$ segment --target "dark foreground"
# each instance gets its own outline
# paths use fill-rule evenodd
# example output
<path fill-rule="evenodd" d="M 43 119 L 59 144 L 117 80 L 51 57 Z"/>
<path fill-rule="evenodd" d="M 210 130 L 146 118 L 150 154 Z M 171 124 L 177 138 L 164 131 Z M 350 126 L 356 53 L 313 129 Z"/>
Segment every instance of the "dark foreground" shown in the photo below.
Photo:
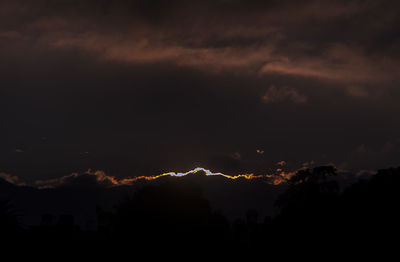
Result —
<path fill-rule="evenodd" d="M 383 246 L 389 251 L 397 244 L 399 216 L 399 188 L 400 168 L 383 169 L 369 179 L 357 181 L 341 191 L 335 179 L 336 171 L 333 167 L 325 166 L 300 171 L 288 181 L 288 189 L 279 196 L 275 204 L 280 210 L 278 216 L 259 218 L 257 210 L 249 209 L 246 214 L 246 219 L 239 219 L 231 222 L 221 213 L 211 209 L 208 201 L 204 198 L 200 189 L 193 182 L 167 183 L 160 185 L 143 187 L 133 195 L 122 200 L 112 213 L 97 209 L 97 230 L 82 231 L 74 226 L 73 218 L 69 216 L 62 216 L 57 223 L 53 223 L 50 215 L 43 216 L 40 226 L 24 228 L 18 222 L 18 217 L 14 215 L 12 206 L 5 200 L 0 202 L 0 231 L 4 250 L 9 246 L 24 250 L 22 247 L 33 247 L 38 252 L 47 253 L 52 250 L 57 250 L 66 255 L 78 250 L 101 256 L 103 253 L 140 252 L 156 252 L 166 248 L 172 252 L 183 250 L 197 250 L 198 254 L 211 250 L 224 250 L 228 252 L 245 251 L 278 252 L 278 250 L 294 250 L 300 247 L 303 251 L 323 248 L 335 252 L 348 249 L 353 250 L 358 246 L 362 246 L 365 253 L 371 247 Z"/>

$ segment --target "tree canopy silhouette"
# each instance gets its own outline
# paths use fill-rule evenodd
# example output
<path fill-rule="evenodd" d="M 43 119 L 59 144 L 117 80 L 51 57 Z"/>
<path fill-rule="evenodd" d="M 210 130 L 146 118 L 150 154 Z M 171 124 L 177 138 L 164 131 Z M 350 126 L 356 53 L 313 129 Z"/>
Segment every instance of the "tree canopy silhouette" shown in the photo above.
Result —
<path fill-rule="evenodd" d="M 276 205 L 281 209 L 282 213 L 290 213 L 297 212 L 301 209 L 305 209 L 316 208 L 318 205 L 327 200 L 338 195 L 339 189 L 338 183 L 334 180 L 328 178 L 332 176 L 336 176 L 337 174 L 336 168 L 332 166 L 322 166 L 312 169 L 299 170 L 288 182 L 288 189 L 277 198 Z"/>
<path fill-rule="evenodd" d="M 388 235 L 393 234 L 393 237 L 398 231 L 398 222 L 400 218 L 399 213 L 399 203 L 400 193 L 399 189 L 400 183 L 400 167 L 378 170 L 377 174 L 372 176 L 369 180 L 363 179 L 357 182 L 345 189 L 342 195 L 342 202 L 344 218 L 347 226 L 347 230 L 351 230 L 361 235 Z"/>
<path fill-rule="evenodd" d="M 194 234 L 200 237 L 210 219 L 212 213 L 208 201 L 204 198 L 200 189 L 193 185 L 185 183 L 180 184 L 176 183 L 167 183 L 156 186 L 146 186 L 134 193 L 134 195 L 126 198 L 117 206 L 114 221 L 114 230 L 119 238 L 135 238 L 134 242 L 141 244 L 151 241 L 169 241 L 176 238 L 192 238 Z"/>
<path fill-rule="evenodd" d="M 335 218 L 338 214 L 339 188 L 337 181 L 333 179 L 337 174 L 336 168 L 332 166 L 322 166 L 311 169 L 299 170 L 288 182 L 288 187 L 286 191 L 277 198 L 276 206 L 280 208 L 280 212 L 275 220 L 279 228 L 282 232 L 284 236 L 298 237 L 303 236 L 314 236 L 319 238 L 333 234 L 338 226 L 337 222 Z"/>
<path fill-rule="evenodd" d="M 17 215 L 14 212 L 13 208 L 10 203 L 10 201 L 4 200 L 0 200 L 0 232 L 7 234 L 14 232 L 18 229 L 19 224 L 18 223 Z"/>

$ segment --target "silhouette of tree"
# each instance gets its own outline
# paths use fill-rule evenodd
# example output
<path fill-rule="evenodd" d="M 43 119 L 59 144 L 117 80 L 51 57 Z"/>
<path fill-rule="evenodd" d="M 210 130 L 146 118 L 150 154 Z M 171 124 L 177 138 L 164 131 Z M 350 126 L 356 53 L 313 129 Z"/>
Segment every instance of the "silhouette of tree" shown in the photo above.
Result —
<path fill-rule="evenodd" d="M 211 216 L 211 210 L 208 202 L 202 195 L 201 191 L 196 187 L 190 184 L 183 183 L 181 184 L 167 183 L 162 185 L 145 187 L 137 191 L 134 195 L 123 200 L 117 207 L 114 220 L 114 229 L 119 238 L 130 238 L 130 240 L 139 244 L 147 243 L 155 240 L 164 242 L 165 244 L 172 239 L 179 239 L 180 244 L 183 244 L 182 240 L 189 239 L 193 240 L 202 238 L 207 223 Z"/>
<path fill-rule="evenodd" d="M 230 230 L 231 230 L 229 222 L 225 216 L 220 212 L 213 212 L 210 216 L 208 220 L 206 229 L 203 236 L 202 236 L 204 240 L 205 241 L 211 245 L 214 245 L 215 247 L 224 245 L 225 242 L 227 245 L 229 240 L 230 242 Z"/>
<path fill-rule="evenodd" d="M 19 225 L 17 216 L 14 212 L 12 207 L 9 201 L 5 200 L 0 200 L 0 232 L 6 233 L 5 234 L 14 232 L 18 229 Z"/>
<path fill-rule="evenodd" d="M 343 219 L 343 223 L 346 227 L 346 231 L 353 232 L 353 237 L 363 236 L 364 239 L 369 239 L 373 236 L 380 236 L 386 238 L 391 235 L 395 237 L 398 232 L 398 222 L 400 218 L 399 213 L 399 204 L 398 200 L 400 196 L 399 188 L 400 182 L 400 167 L 380 170 L 368 180 L 363 179 L 345 189 L 342 195 L 341 200 L 343 208 L 342 213 L 344 214 Z"/>
<path fill-rule="evenodd" d="M 331 178 L 336 175 L 336 170 L 332 167 L 319 167 L 312 170 L 308 169 L 299 171 L 288 183 L 288 189 L 277 199 L 276 204 L 281 210 L 280 214 L 270 224 L 275 233 L 274 238 L 284 241 L 289 238 L 297 242 L 301 247 L 305 243 L 310 246 L 310 238 L 314 247 L 323 248 L 323 245 L 334 244 L 334 240 L 339 238 L 343 245 L 356 243 L 370 246 L 378 239 L 387 246 L 391 245 L 390 236 L 396 237 L 398 232 L 399 211 L 398 202 L 400 195 L 398 188 L 400 180 L 400 168 L 392 168 L 380 170 L 368 180 L 363 179 L 349 186 L 340 192 L 337 182 Z"/>
<path fill-rule="evenodd" d="M 323 166 L 312 169 L 299 170 L 288 182 L 288 187 L 286 191 L 278 197 L 276 204 L 280 209 L 280 213 L 277 218 L 277 224 L 287 233 L 294 234 L 296 231 L 298 236 L 307 235 L 319 235 L 317 236 L 333 234 L 337 225 L 335 218 L 338 214 L 337 212 L 339 195 L 339 187 L 337 182 L 331 178 L 337 175 L 336 170 L 333 166 Z"/>
<path fill-rule="evenodd" d="M 308 205 L 314 202 L 314 200 L 320 203 L 321 197 L 328 198 L 332 196 L 337 196 L 339 189 L 337 182 L 333 180 L 329 180 L 329 176 L 337 176 L 336 169 L 332 166 L 321 166 L 313 169 L 299 170 L 288 182 L 288 189 L 283 194 L 279 196 L 275 204 L 282 209 L 282 212 L 290 212 L 300 208 L 304 208 Z"/>
<path fill-rule="evenodd" d="M 390 244 L 389 240 L 397 236 L 399 216 L 399 196 L 400 168 L 382 169 L 368 179 L 362 179 L 341 191 L 335 178 L 337 171 L 333 166 L 323 166 L 312 169 L 299 170 L 288 182 L 286 191 L 277 198 L 276 205 L 281 210 L 277 216 L 267 217 L 259 223 L 258 210 L 249 208 L 243 218 L 234 220 L 232 226 L 222 212 L 213 212 L 208 201 L 204 197 L 197 183 L 197 178 L 169 180 L 136 189 L 131 196 L 122 200 L 113 212 L 105 211 L 98 207 L 96 211 L 98 218 L 98 231 L 90 233 L 79 231 L 75 224 L 73 215 L 61 215 L 56 223 L 50 214 L 43 215 L 40 226 L 27 228 L 20 227 L 14 211 L 9 201 L 0 201 L 0 234 L 5 235 L 8 242 L 20 243 L 24 241 L 30 245 L 36 243 L 47 247 L 52 245 L 67 246 L 73 243 L 86 247 L 89 241 L 100 258 L 102 253 L 98 247 L 111 250 L 147 247 L 151 250 L 155 245 L 164 247 L 195 248 L 208 244 L 207 249 L 214 248 L 221 250 L 234 247 L 245 251 L 269 248 L 276 251 L 283 246 L 292 248 L 315 251 L 336 245 L 336 238 L 343 245 L 363 244 L 380 243 Z"/>

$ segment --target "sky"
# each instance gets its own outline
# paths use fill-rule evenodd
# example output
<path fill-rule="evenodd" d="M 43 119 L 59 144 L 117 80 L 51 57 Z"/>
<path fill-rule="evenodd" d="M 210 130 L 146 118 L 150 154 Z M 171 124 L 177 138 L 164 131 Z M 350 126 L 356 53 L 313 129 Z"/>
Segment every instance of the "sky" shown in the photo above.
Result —
<path fill-rule="evenodd" d="M 118 178 L 176 172 L 185 172 L 199 166 L 218 172 L 233 174 L 248 173 L 263 174 L 279 168 L 292 169 L 310 165 L 334 164 L 338 169 L 355 172 L 399 165 L 400 145 L 399 97 L 400 59 L 399 1 L 343 1 L 171 0 L 51 0 L 0 0 L 0 172 L 29 182 L 67 176 L 72 173 L 99 170 Z"/>

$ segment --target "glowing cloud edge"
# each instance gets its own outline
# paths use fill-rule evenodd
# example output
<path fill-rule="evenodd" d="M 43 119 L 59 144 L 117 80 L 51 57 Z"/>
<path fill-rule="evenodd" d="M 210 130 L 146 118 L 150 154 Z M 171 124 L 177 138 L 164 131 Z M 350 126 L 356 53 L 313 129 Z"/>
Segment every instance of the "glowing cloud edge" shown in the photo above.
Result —
<path fill-rule="evenodd" d="M 234 180 L 241 178 L 248 180 L 253 179 L 263 179 L 261 178 L 269 179 L 270 184 L 278 185 L 282 183 L 287 181 L 295 173 L 291 172 L 282 172 L 274 174 L 259 175 L 255 175 L 251 173 L 247 174 L 230 175 L 224 174 L 219 172 L 215 173 L 207 169 L 200 167 L 194 169 L 184 173 L 178 172 L 179 173 L 174 172 L 170 172 L 152 176 L 141 176 L 130 178 L 123 179 L 119 181 L 114 180 L 116 185 L 121 185 L 121 184 L 125 185 L 130 184 L 139 180 L 145 180 L 149 181 L 158 179 L 158 178 L 170 176 L 171 177 L 184 177 L 188 175 L 195 174 L 199 172 L 203 172 L 205 176 L 221 176 L 225 178 Z"/>

